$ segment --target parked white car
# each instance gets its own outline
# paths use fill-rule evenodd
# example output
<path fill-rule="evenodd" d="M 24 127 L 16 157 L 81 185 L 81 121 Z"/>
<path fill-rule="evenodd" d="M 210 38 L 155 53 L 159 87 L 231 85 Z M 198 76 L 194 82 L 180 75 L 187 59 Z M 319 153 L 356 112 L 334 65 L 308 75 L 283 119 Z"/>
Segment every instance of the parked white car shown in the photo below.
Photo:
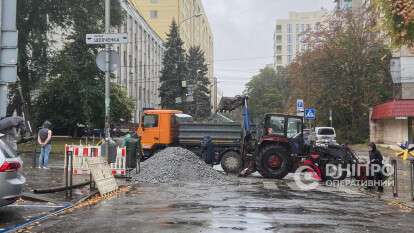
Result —
<path fill-rule="evenodd" d="M 336 133 L 334 128 L 332 127 L 315 127 L 314 131 L 312 133 L 312 141 L 313 141 L 318 145 L 337 144 L 336 139 Z"/>

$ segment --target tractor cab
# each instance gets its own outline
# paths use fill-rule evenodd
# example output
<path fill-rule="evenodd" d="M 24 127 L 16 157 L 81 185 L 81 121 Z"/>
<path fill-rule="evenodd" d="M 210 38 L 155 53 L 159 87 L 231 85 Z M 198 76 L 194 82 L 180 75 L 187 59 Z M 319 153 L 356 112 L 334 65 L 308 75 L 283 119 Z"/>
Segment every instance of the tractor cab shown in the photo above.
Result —
<path fill-rule="evenodd" d="M 303 117 L 283 114 L 266 114 L 264 121 L 264 133 L 262 139 L 261 138 L 262 144 L 268 142 L 280 142 L 280 144 L 284 145 L 289 152 L 293 155 L 304 155 L 303 119 Z"/>

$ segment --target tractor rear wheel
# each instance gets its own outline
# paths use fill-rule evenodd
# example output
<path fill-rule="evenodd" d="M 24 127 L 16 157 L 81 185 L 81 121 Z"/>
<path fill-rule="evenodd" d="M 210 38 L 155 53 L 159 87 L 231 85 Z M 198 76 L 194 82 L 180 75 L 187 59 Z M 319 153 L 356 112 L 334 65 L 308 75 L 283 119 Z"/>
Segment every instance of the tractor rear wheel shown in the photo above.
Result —
<path fill-rule="evenodd" d="M 227 151 L 229 152 L 225 152 L 221 159 L 221 166 L 226 173 L 234 174 L 238 174 L 241 171 L 243 164 L 241 157 L 241 155 L 235 151 Z"/>
<path fill-rule="evenodd" d="M 268 178 L 283 179 L 290 171 L 292 162 L 290 157 L 286 149 L 279 145 L 268 145 L 263 148 L 260 152 L 256 158 L 256 169 L 263 177 Z"/>

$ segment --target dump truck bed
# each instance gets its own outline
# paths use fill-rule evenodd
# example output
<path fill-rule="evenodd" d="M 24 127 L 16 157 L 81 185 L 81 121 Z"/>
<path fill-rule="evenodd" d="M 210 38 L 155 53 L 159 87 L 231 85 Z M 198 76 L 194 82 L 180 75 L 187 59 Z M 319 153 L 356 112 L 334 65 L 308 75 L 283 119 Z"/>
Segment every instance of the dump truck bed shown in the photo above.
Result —
<path fill-rule="evenodd" d="M 236 147 L 240 145 L 242 134 L 242 129 L 239 123 L 229 122 L 231 123 L 182 123 L 178 124 L 178 128 L 176 137 L 178 145 L 191 146 L 195 146 L 200 145 L 201 140 L 206 136 L 210 136 L 216 146 L 232 146 Z"/>

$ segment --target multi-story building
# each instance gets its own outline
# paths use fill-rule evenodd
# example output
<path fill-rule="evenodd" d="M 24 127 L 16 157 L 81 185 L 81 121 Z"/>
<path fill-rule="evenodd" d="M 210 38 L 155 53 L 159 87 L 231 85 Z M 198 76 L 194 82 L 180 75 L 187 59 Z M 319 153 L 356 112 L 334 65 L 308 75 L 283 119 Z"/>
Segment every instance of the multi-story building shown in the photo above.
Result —
<path fill-rule="evenodd" d="M 308 49 L 308 44 L 304 40 L 304 35 L 307 31 L 314 30 L 318 30 L 321 24 L 325 19 L 328 14 L 328 11 L 314 11 L 312 12 L 289 12 L 289 19 L 280 19 L 276 21 L 276 26 L 274 34 L 274 65 L 275 69 L 286 66 L 292 62 L 298 54 Z"/>
<path fill-rule="evenodd" d="M 216 99 L 217 101 L 217 88 L 214 84 L 214 49 L 213 45 L 214 41 L 213 34 L 201 0 L 131 0 L 139 11 L 150 25 L 158 34 L 165 41 L 173 19 L 176 21 L 180 29 L 180 35 L 184 42 L 184 47 L 187 51 L 192 46 L 199 46 L 205 53 L 205 58 L 209 68 L 208 75 L 211 84 L 210 88 L 212 105 L 213 110 L 215 110 L 217 106 Z"/>
<path fill-rule="evenodd" d="M 121 0 L 121 5 L 125 13 L 125 18 L 123 24 L 117 29 L 119 33 L 128 33 L 128 43 L 113 46 L 118 52 L 120 56 L 120 68 L 116 74 L 116 82 L 126 88 L 129 96 L 133 98 L 136 103 L 133 118 L 133 122 L 139 122 L 141 113 L 143 108 L 157 108 L 160 104 L 159 92 L 160 82 L 160 72 L 162 68 L 162 61 L 164 52 L 163 41 L 160 37 L 149 25 L 144 18 L 130 2 L 125 0 Z"/>

